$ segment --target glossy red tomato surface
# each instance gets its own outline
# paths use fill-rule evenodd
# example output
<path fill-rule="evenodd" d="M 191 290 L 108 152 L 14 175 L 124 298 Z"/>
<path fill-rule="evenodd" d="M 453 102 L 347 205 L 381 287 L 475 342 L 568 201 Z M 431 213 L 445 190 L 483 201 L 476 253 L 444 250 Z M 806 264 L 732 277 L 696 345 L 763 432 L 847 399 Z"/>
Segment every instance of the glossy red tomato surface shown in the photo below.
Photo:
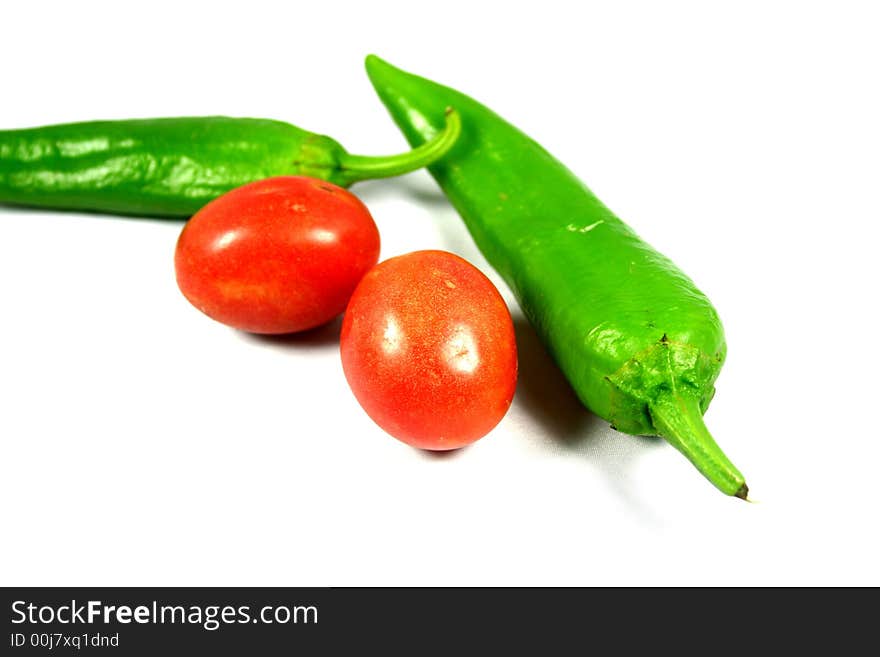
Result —
<path fill-rule="evenodd" d="M 460 257 L 444 251 L 421 251 L 385 260 L 367 273 L 356 289 L 345 312 L 341 335 L 341 358 L 346 379 L 359 402 L 372 419 L 389 434 L 415 447 L 433 450 L 447 450 L 462 447 L 484 436 L 503 418 L 513 399 L 517 375 L 517 356 L 513 325 L 507 306 L 493 284 L 478 269 Z"/>
<path fill-rule="evenodd" d="M 301 331 L 326 323 L 342 312 L 360 279 L 378 260 L 380 245 L 379 233 L 369 211 L 359 199 L 342 188 L 320 180 L 304 177 L 278 177 L 258 181 L 233 190 L 206 205 L 187 222 L 178 240 L 175 256 L 177 282 L 185 297 L 197 308 L 214 319 L 235 328 L 256 333 L 277 334 Z"/>

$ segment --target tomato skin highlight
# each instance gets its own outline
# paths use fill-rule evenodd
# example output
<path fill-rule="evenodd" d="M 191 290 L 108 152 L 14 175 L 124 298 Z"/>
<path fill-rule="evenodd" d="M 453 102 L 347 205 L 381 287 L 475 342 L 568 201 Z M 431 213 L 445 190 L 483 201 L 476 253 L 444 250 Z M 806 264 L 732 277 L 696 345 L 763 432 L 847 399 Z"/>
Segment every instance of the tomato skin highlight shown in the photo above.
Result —
<path fill-rule="evenodd" d="M 347 307 L 342 326 L 340 346 L 344 373 L 353 393 L 369 416 L 388 433 L 411 446 L 431 450 L 448 450 L 462 447 L 484 436 L 500 422 L 513 400 L 517 375 L 517 354 L 513 325 L 508 308 L 495 286 L 474 266 L 454 254 L 441 251 L 418 251 L 386 260 L 369 271 L 357 287 Z"/>
<path fill-rule="evenodd" d="M 279 334 L 303 331 L 326 323 L 342 312 L 361 277 L 378 261 L 380 245 L 378 230 L 368 210 L 358 198 L 336 185 L 307 177 L 290 176 L 265 179 L 235 189 L 207 204 L 187 222 L 178 240 L 175 255 L 175 267 L 178 285 L 186 298 L 201 311 L 216 320 L 238 329 L 254 333 Z"/>

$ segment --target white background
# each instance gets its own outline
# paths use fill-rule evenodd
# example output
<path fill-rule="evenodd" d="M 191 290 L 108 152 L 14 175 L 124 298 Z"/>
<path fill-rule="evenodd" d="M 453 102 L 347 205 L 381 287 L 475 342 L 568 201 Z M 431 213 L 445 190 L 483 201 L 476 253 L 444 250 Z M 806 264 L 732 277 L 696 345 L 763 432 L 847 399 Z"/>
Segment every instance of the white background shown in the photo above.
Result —
<path fill-rule="evenodd" d="M 878 392 L 877 250 L 880 219 L 880 25 L 868 2 L 518 3 L 262 3 L 2 3 L 0 129 L 100 118 L 219 114 L 276 118 L 337 137 L 352 153 L 381 154 L 406 148 L 362 70 L 367 52 L 472 94 L 543 143 L 646 239 L 678 263 L 712 299 L 725 323 L 730 353 L 706 422 L 746 476 L 757 505 L 718 494 L 674 449 L 659 441 L 626 437 L 582 410 L 433 181 L 424 172 L 352 188 L 370 207 L 383 237 L 382 258 L 422 248 L 443 248 L 464 256 L 491 275 L 509 301 L 517 323 L 521 374 L 515 403 L 496 431 L 466 450 L 440 457 L 418 452 L 384 434 L 362 412 L 343 380 L 335 325 L 299 338 L 252 338 L 213 322 L 190 307 L 176 288 L 171 257 L 182 222 L 0 208 L 0 583 L 8 585 L 317 585 L 880 584 Z"/>

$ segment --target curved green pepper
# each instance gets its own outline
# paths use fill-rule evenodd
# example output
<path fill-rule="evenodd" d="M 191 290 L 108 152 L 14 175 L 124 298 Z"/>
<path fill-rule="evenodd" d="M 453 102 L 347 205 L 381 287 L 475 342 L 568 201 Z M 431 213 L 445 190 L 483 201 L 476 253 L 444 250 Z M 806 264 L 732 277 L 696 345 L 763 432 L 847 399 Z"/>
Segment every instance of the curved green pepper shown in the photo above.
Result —
<path fill-rule="evenodd" d="M 722 492 L 746 499 L 748 490 L 743 477 L 714 441 L 701 418 L 714 394 L 714 385 L 727 351 L 720 319 L 706 296 L 668 259 L 650 247 L 598 200 L 582 182 L 533 140 L 476 101 L 452 89 L 402 71 L 372 55 L 366 59 L 367 72 L 379 96 L 411 144 L 416 145 L 434 137 L 442 125 L 444 107 L 454 107 L 462 115 L 463 133 L 449 154 L 429 169 L 463 219 L 483 254 L 511 287 L 523 310 L 582 401 L 591 410 L 625 433 L 662 436 L 676 447 Z"/>
<path fill-rule="evenodd" d="M 304 175 L 323 179 L 344 187 L 361 180 L 399 175 L 423 167 L 445 154 L 459 136 L 460 124 L 457 114 L 450 112 L 445 129 L 428 142 L 410 152 L 386 157 L 351 156 L 333 138 L 311 133 L 284 122 L 262 119 L 218 117 L 193 117 L 84 122 L 0 132 L 0 202 L 52 208 L 90 210 L 148 216 L 191 216 L 209 201 L 231 189 L 259 179 L 283 175 Z"/>

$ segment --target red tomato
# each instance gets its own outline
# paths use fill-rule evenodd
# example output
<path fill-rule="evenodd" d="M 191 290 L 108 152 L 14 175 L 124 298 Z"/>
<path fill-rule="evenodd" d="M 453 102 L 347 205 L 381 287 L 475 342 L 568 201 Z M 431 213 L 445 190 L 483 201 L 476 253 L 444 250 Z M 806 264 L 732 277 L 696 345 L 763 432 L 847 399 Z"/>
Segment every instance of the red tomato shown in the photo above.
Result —
<path fill-rule="evenodd" d="M 187 299 L 200 310 L 217 321 L 245 331 L 274 334 L 302 331 L 325 323 L 342 312 L 359 280 L 378 260 L 380 245 L 378 230 L 368 210 L 358 198 L 341 188 L 320 180 L 303 177 L 276 177 L 255 182 L 233 190 L 206 205 L 187 222 L 177 243 L 175 265 L 178 285 Z"/>
<path fill-rule="evenodd" d="M 386 260 L 367 273 L 353 293 L 344 317 L 341 335 L 341 360 L 346 378 L 359 403 L 376 423 L 393 436 L 413 446 L 433 450 L 449 450 L 467 445 L 487 434 L 505 415 L 513 398 L 517 374 L 517 356 L 513 325 L 509 312 L 497 289 L 478 269 L 460 257 L 443 251 L 420 251 Z"/>

